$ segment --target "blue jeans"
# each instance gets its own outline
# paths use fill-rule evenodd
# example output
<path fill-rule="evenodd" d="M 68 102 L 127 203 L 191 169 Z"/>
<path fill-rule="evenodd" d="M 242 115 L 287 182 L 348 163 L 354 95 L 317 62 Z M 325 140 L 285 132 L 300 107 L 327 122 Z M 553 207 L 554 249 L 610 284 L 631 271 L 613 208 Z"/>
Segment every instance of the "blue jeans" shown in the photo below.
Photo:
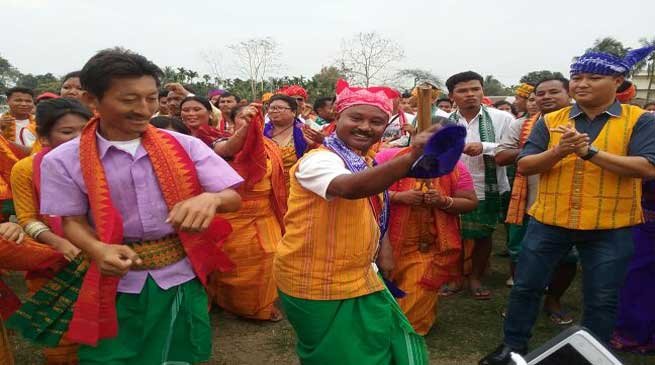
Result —
<path fill-rule="evenodd" d="M 542 296 L 555 268 L 568 253 L 574 244 L 577 248 L 583 272 L 584 315 L 581 323 L 602 340 L 606 342 L 610 340 L 615 322 L 619 290 L 623 283 L 627 268 L 634 249 L 631 227 L 608 230 L 575 230 L 543 224 L 532 218 L 529 223 L 516 269 L 513 287 L 510 294 L 504 326 L 504 343 L 513 348 L 521 348 L 526 347 L 539 312 Z"/>

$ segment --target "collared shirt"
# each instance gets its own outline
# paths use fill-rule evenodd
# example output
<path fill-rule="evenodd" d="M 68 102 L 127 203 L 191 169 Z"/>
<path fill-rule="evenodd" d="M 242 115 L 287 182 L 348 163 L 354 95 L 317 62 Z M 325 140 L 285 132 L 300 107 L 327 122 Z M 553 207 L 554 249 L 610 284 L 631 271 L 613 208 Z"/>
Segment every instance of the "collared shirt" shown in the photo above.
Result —
<path fill-rule="evenodd" d="M 118 148 L 101 136 L 97 136 L 99 155 L 105 171 L 113 204 L 120 213 L 123 219 L 124 241 L 129 242 L 158 239 L 174 233 L 173 227 L 166 222 L 169 211 L 164 199 L 156 176 L 149 158 L 143 146 L 139 145 L 134 155 Z M 79 160 L 79 151 L 80 137 L 60 146 L 45 156 L 41 166 L 41 213 L 60 216 L 77 216 L 89 214 L 88 198 Z M 198 139 L 174 132 L 166 131 L 175 137 L 188 154 L 195 165 L 200 183 L 206 192 L 217 192 L 239 185 L 243 180 L 229 165 Z M 126 293 L 140 293 L 149 274 L 163 290 L 187 282 L 195 277 L 189 259 L 185 258 L 179 262 L 162 269 L 143 271 L 129 271 L 120 281 L 118 291 Z"/>
<path fill-rule="evenodd" d="M 655 115 L 651 113 L 643 113 L 633 128 L 628 148 L 628 156 L 641 156 L 645 158 L 654 165 L 655 163 Z M 573 105 L 569 113 L 569 117 L 573 122 L 577 131 L 581 133 L 586 133 L 592 142 L 596 139 L 600 132 L 611 117 L 620 117 L 622 111 L 621 104 L 616 100 L 608 109 L 591 120 L 584 113 L 577 104 Z M 518 159 L 531 155 L 542 153 L 547 150 L 550 138 L 550 134 L 542 116 L 536 123 L 523 149 L 519 154 Z"/>
<path fill-rule="evenodd" d="M 458 124 L 467 128 L 466 143 L 480 142 L 482 143 L 483 151 L 481 155 L 475 156 L 470 156 L 462 154 L 460 160 L 468 169 L 473 179 L 477 198 L 480 200 L 485 200 L 485 169 L 483 155 L 495 156 L 495 151 L 499 144 L 500 139 L 514 119 L 512 115 L 506 112 L 492 108 L 487 108 L 494 130 L 495 138 L 494 142 L 481 142 L 480 133 L 479 118 L 482 113 L 482 108 L 479 112 L 469 123 L 458 111 L 453 112 L 457 118 Z M 502 193 L 509 191 L 510 189 L 505 167 L 496 166 L 496 170 L 499 192 Z"/>

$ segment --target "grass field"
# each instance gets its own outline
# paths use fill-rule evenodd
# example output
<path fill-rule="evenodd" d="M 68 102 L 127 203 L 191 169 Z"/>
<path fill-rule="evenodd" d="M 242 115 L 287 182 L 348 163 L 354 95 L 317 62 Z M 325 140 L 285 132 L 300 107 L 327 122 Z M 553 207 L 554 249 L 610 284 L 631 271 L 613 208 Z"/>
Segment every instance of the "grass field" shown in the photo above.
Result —
<path fill-rule="evenodd" d="M 425 338 L 430 352 L 431 364 L 452 365 L 475 365 L 482 356 L 496 347 L 501 340 L 501 313 L 505 305 L 509 291 L 504 285 L 507 275 L 507 259 L 493 255 L 490 273 L 485 282 L 493 291 L 493 298 L 488 301 L 476 301 L 466 292 L 441 300 L 438 306 L 438 323 Z M 276 323 L 261 323 L 239 319 L 232 315 L 219 310 L 214 310 L 211 315 L 215 333 L 213 359 L 210 363 L 215 365 L 298 364 L 294 352 L 295 336 L 287 321 Z M 39 349 L 13 335 L 14 348 L 17 365 L 31 365 L 42 364 L 42 358 Z M 534 329 L 532 348 L 536 347 L 562 330 L 551 323 L 545 316 L 542 315 Z M 574 285 L 564 300 L 564 304 L 574 315 L 578 321 L 581 317 L 580 273 Z M 625 354 L 620 356 L 626 365 L 655 365 L 655 356 L 644 356 Z M 19 276 L 13 275 L 9 279 L 10 284 L 24 294 L 24 286 Z M 502 251 L 504 246 L 503 233 L 499 230 L 495 246 L 496 253 Z"/>

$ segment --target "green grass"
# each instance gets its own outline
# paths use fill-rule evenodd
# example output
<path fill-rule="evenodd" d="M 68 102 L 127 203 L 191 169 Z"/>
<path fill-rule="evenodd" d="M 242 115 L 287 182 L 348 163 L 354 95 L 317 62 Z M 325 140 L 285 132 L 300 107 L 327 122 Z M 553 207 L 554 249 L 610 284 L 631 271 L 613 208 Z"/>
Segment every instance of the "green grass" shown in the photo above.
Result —
<path fill-rule="evenodd" d="M 500 315 L 505 306 L 509 290 L 503 285 L 508 276 L 507 259 L 493 255 L 489 274 L 484 283 L 493 290 L 493 298 L 488 301 L 475 301 L 467 291 L 442 300 L 438 303 L 438 315 L 437 324 L 425 338 L 430 352 L 431 363 L 443 365 L 467 365 L 476 364 L 481 357 L 493 349 L 501 342 L 502 334 L 501 330 L 502 322 Z M 288 322 L 266 323 L 242 320 L 220 310 L 212 310 L 212 323 L 214 327 L 213 358 L 210 364 L 220 365 L 281 364 L 299 364 L 294 353 L 295 336 Z M 42 364 L 42 357 L 38 348 L 13 335 L 16 364 L 21 365 Z M 531 343 L 533 349 L 563 329 L 552 324 L 546 317 L 541 315 L 534 329 L 534 336 Z M 562 302 L 578 321 L 581 317 L 581 297 L 580 284 L 581 272 Z M 655 364 L 655 357 L 626 354 L 620 354 L 622 359 L 626 365 L 640 365 Z M 24 295 L 25 289 L 20 276 L 14 274 L 9 277 L 9 284 Z M 499 230 L 495 240 L 495 253 L 502 251 L 504 247 L 503 231 Z"/>

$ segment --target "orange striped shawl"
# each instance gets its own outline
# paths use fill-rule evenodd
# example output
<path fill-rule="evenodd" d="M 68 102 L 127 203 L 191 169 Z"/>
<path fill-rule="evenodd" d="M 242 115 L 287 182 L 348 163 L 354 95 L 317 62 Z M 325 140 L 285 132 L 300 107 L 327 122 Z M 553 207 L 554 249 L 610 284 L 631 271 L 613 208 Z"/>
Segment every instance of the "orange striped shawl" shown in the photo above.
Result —
<path fill-rule="evenodd" d="M 527 210 L 528 182 L 528 177 L 523 175 L 516 171 L 513 185 L 506 219 L 505 223 L 521 225 Z M 519 141 L 519 148 L 522 148 L 525 144 L 535 123 L 539 118 L 541 114 L 537 114 L 532 117 L 525 120 L 522 126 Z"/>

